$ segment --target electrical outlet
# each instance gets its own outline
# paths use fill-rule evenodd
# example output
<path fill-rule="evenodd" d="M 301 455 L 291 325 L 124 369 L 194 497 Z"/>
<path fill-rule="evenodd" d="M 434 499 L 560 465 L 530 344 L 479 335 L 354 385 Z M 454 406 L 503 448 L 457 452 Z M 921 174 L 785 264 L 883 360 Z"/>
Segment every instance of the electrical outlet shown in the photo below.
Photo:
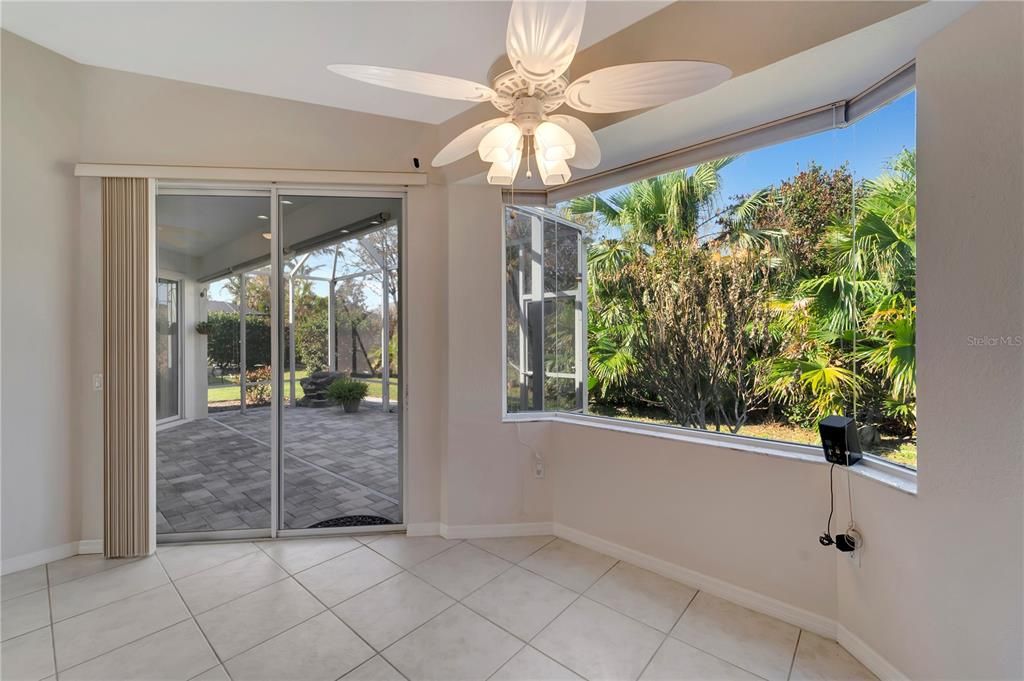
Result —
<path fill-rule="evenodd" d="M 535 478 L 540 479 L 544 479 L 544 465 L 542 461 L 535 461 L 534 472 Z"/>
<path fill-rule="evenodd" d="M 96 374 L 93 374 L 93 390 L 98 392 L 103 390 L 103 376 L 100 372 Z"/>

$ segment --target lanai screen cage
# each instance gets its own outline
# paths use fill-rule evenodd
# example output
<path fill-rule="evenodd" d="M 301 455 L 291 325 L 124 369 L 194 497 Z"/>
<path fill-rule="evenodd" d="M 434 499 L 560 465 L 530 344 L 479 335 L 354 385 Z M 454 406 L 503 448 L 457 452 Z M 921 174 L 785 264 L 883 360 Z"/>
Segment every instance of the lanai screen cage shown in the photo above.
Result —
<path fill-rule="evenodd" d="M 383 410 L 391 412 L 397 390 L 398 366 L 398 227 L 382 213 L 380 227 L 362 231 L 358 235 L 324 242 L 312 240 L 292 246 L 284 254 L 282 278 L 281 307 L 285 327 L 282 348 L 284 359 L 284 398 L 292 406 L 302 405 L 301 379 L 318 371 L 339 372 L 370 383 L 369 400 L 380 400 Z M 269 265 L 253 265 L 209 284 L 208 315 L 212 321 L 220 312 L 237 325 L 237 340 L 227 343 L 208 343 L 211 386 L 225 383 L 225 376 L 238 371 L 238 393 L 232 392 L 228 403 L 241 409 L 268 403 L 271 380 Z M 232 357 L 213 356 L 217 345 L 238 350 Z"/>
<path fill-rule="evenodd" d="M 556 410 L 570 411 L 583 409 L 587 402 L 586 368 L 587 364 L 586 280 L 585 276 L 586 246 L 581 227 L 555 214 L 540 209 L 509 206 L 505 208 L 506 406 L 508 412 Z"/>

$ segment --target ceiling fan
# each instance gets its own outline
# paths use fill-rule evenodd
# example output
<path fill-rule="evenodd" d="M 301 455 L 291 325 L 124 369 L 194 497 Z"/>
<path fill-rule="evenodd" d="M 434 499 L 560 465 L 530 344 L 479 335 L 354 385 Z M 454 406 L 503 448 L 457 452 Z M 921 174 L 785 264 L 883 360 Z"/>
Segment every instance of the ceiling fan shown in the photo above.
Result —
<path fill-rule="evenodd" d="M 327 66 L 332 72 L 367 83 L 432 96 L 476 102 L 490 102 L 505 115 L 480 123 L 457 136 L 434 157 L 432 166 L 444 166 L 477 151 L 481 160 L 491 164 L 487 177 L 489 184 L 512 184 L 525 160 L 527 178 L 532 177 L 530 157 L 532 147 L 536 167 L 545 186 L 563 184 L 571 178 L 570 166 L 588 170 L 600 164 L 600 148 L 592 132 L 583 121 L 573 116 L 552 113 L 564 104 L 576 110 L 591 113 L 612 113 L 652 107 L 703 92 L 729 79 L 732 70 L 720 64 L 681 60 L 626 64 L 599 69 L 569 82 L 567 72 L 578 48 L 586 6 L 584 0 L 554 1 L 513 0 L 507 29 L 506 48 L 511 68 L 495 75 L 490 86 L 454 77 L 378 66 L 339 64 Z"/>

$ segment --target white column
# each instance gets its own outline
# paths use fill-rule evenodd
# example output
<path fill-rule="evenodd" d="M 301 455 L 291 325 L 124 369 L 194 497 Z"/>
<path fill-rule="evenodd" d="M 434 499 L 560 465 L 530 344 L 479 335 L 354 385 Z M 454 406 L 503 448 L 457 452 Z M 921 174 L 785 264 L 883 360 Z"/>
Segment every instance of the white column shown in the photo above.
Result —
<path fill-rule="evenodd" d="M 239 275 L 239 298 L 240 334 L 239 339 L 240 375 L 239 379 L 240 391 L 240 411 L 244 414 L 246 407 L 246 324 L 248 310 L 247 307 L 247 296 L 246 277 L 244 272 Z"/>

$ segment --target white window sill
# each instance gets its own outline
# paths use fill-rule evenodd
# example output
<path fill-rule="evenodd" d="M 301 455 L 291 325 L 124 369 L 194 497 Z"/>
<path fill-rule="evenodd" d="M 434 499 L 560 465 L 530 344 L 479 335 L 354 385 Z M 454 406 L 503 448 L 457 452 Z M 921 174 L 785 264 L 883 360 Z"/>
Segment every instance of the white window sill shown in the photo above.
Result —
<path fill-rule="evenodd" d="M 723 448 L 755 455 L 773 456 L 818 465 L 828 465 L 819 449 L 813 446 L 787 443 L 715 432 L 645 423 L 579 413 L 557 412 L 523 412 L 503 415 L 502 421 L 512 423 L 539 422 L 554 422 L 602 429 L 644 436 Z M 865 455 L 861 462 L 849 469 L 851 473 L 894 488 L 905 493 L 917 495 L 917 472 L 894 464 L 873 455 Z"/>

